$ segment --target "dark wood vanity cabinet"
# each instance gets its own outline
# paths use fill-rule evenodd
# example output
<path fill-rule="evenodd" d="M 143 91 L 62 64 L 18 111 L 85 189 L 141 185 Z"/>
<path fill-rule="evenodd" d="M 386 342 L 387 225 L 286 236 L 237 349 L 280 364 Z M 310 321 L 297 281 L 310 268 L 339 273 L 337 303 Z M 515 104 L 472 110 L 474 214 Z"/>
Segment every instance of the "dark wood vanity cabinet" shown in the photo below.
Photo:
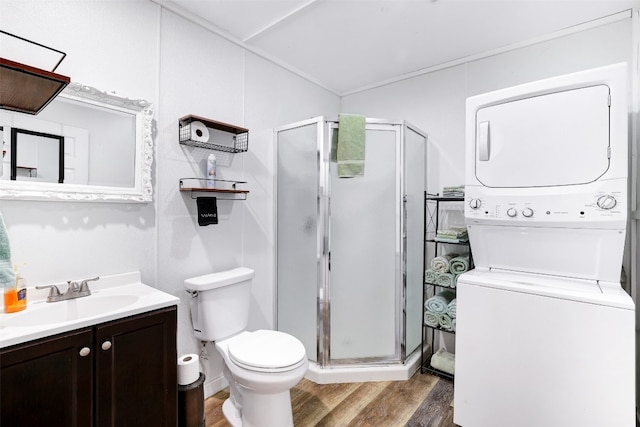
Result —
<path fill-rule="evenodd" d="M 174 306 L 15 346 L 0 350 L 0 426 L 33 427 L 148 427 L 175 427 L 177 423 L 176 317 L 176 307 Z"/>
<path fill-rule="evenodd" d="M 93 354 L 91 350 L 93 344 L 93 330 L 89 328 L 75 331 L 11 347 L 0 351 L 0 426 L 30 427 L 41 426 L 80 427 L 91 426 L 93 422 Z M 87 351 L 82 349 L 89 349 L 89 353 L 82 356 Z"/>
<path fill-rule="evenodd" d="M 177 423 L 176 307 L 108 323 L 95 328 L 96 350 L 95 427 L 151 426 L 175 427 Z"/>

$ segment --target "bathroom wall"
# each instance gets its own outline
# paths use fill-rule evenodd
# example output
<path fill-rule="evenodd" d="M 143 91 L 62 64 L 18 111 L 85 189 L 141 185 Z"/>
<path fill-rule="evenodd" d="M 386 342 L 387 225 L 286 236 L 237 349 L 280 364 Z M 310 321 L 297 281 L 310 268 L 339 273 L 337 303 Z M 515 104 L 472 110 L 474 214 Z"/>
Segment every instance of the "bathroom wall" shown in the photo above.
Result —
<path fill-rule="evenodd" d="M 154 202 L 146 204 L 0 201 L 0 207 L 9 231 L 14 262 L 27 264 L 20 269 L 31 285 L 64 281 L 70 279 L 140 270 L 144 282 L 181 298 L 178 314 L 178 353 L 201 352 L 201 345 L 192 337 L 187 296 L 182 286 L 184 279 L 218 270 L 244 265 L 256 269 L 249 329 L 274 327 L 273 273 L 273 161 L 272 128 L 318 115 L 337 115 L 339 104 L 337 96 L 217 36 L 212 32 L 170 12 L 150 0 L 114 1 L 77 1 L 3 0 L 0 4 L 0 28 L 66 52 L 67 56 L 57 71 L 78 82 L 124 96 L 149 100 L 155 107 L 155 133 L 156 155 L 153 167 Z M 250 192 L 246 201 L 218 201 L 219 224 L 199 228 L 196 217 L 196 204 L 189 193 L 178 192 L 180 177 L 203 177 L 207 151 L 178 144 L 178 118 L 192 114 L 250 128 L 249 152 L 232 156 L 217 152 L 219 178 L 246 180 Z M 210 394 L 223 386 L 220 359 L 209 344 L 203 353 L 209 357 L 202 364 L 207 376 L 206 393 Z"/>
<path fill-rule="evenodd" d="M 160 106 L 158 120 L 158 287 L 180 297 L 178 348 L 182 352 L 202 352 L 202 346 L 192 337 L 188 307 L 189 295 L 183 290 L 183 282 L 186 278 L 243 265 L 255 269 L 252 307 L 248 329 L 274 328 L 274 305 L 273 158 L 272 128 L 316 115 L 338 113 L 338 97 L 254 55 L 173 13 L 163 9 L 160 22 Z M 182 177 L 203 177 L 208 150 L 182 146 L 178 142 L 178 118 L 188 114 L 193 114 L 250 128 L 249 151 L 231 156 L 216 152 L 218 163 L 217 176 L 221 179 L 234 179 L 247 181 L 246 187 L 250 192 L 246 201 L 217 201 L 219 224 L 202 227 L 197 225 L 196 204 L 189 193 L 178 192 L 178 180 Z M 209 359 L 204 364 L 208 380 L 205 393 L 209 394 L 220 389 L 221 361 L 212 345 L 208 344 L 203 354 Z"/>
<path fill-rule="evenodd" d="M 145 99 L 158 106 L 158 7 L 148 1 L 119 2 L 103 1 L 23 1 L 3 0 L 0 4 L 0 28 L 4 30 L 66 52 L 67 56 L 56 71 L 78 82 L 127 97 Z M 10 235 L 14 263 L 23 264 L 20 269 L 30 285 L 57 282 L 88 277 L 140 270 L 146 282 L 156 283 L 156 203 L 142 204 L 122 204 L 55 202 L 35 202 L 2 200 L 0 206 Z"/>
<path fill-rule="evenodd" d="M 631 18 L 599 27 L 532 45 L 497 54 L 363 92 L 342 97 L 341 112 L 359 112 L 369 116 L 408 120 L 429 134 L 428 186 L 430 192 L 441 192 L 443 186 L 464 184 L 464 151 L 465 99 L 470 96 L 531 81 L 618 62 L 632 62 L 632 29 Z"/>

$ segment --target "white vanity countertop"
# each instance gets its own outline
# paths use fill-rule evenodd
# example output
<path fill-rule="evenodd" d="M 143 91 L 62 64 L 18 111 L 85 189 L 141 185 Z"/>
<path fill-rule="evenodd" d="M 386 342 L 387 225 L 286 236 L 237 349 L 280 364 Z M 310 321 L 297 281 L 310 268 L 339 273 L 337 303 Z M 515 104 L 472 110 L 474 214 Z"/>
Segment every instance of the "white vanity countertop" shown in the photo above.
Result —
<path fill-rule="evenodd" d="M 45 337 L 86 327 L 178 304 L 179 298 L 143 284 L 139 272 L 134 272 L 99 277 L 98 281 L 90 281 L 91 296 L 50 303 L 45 302 L 49 290 L 36 290 L 34 286 L 27 288 L 27 309 L 16 313 L 8 313 L 0 312 L 0 348 L 6 347 Z M 61 294 L 66 291 L 66 283 L 59 286 Z"/>

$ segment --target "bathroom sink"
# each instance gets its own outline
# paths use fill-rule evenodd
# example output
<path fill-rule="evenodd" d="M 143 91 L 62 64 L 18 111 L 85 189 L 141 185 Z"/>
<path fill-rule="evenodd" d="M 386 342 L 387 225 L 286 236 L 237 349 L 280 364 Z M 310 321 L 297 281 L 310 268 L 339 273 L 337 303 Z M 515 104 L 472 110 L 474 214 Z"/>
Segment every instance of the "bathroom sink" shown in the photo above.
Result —
<path fill-rule="evenodd" d="M 14 314 L 3 321 L 2 325 L 6 327 L 27 327 L 59 323 L 72 321 L 84 318 L 92 317 L 124 308 L 136 302 L 140 297 L 133 295 L 109 295 L 105 296 L 95 295 L 91 295 L 86 297 L 51 303 L 41 301 L 34 303 L 30 309 Z"/>
<path fill-rule="evenodd" d="M 179 302 L 179 298 L 142 283 L 139 271 L 120 274 L 101 276 L 99 280 L 90 283 L 91 295 L 74 299 L 48 303 L 46 300 L 49 290 L 39 290 L 32 287 L 27 288 L 27 309 L 16 313 L 8 313 L 0 312 L 0 349 L 33 340 L 79 329 L 175 305 Z M 62 284 L 62 293 L 66 290 Z"/>

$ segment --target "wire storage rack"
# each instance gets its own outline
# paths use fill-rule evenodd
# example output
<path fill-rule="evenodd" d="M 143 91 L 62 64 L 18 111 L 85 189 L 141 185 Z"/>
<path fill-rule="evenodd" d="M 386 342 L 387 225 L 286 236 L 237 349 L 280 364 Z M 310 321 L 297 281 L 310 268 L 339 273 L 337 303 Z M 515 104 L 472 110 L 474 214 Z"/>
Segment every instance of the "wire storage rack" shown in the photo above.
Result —
<path fill-rule="evenodd" d="M 180 144 L 230 153 L 239 153 L 248 151 L 249 134 L 249 130 L 245 128 L 193 115 L 188 115 L 179 119 L 179 140 Z M 230 140 L 217 140 L 213 141 L 209 134 L 209 129 L 211 129 L 231 134 Z"/>

